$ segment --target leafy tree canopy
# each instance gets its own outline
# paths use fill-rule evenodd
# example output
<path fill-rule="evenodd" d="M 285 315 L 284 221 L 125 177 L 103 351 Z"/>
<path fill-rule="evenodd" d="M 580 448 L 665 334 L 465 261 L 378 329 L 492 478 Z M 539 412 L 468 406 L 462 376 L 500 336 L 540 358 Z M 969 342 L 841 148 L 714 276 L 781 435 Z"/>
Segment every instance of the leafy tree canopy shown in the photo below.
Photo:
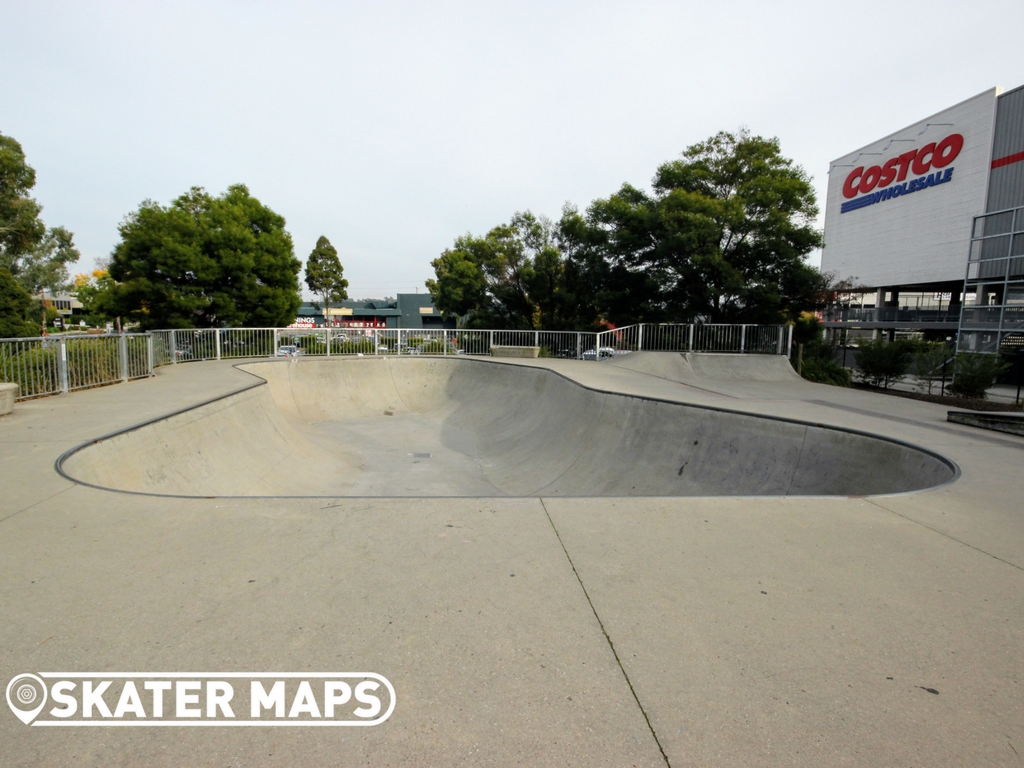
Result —
<path fill-rule="evenodd" d="M 461 317 L 470 325 L 500 328 L 592 328 L 601 321 L 616 323 L 687 321 L 771 323 L 796 319 L 802 311 L 819 307 L 841 286 L 806 263 L 807 254 L 822 245 L 822 235 L 813 225 L 819 209 L 807 173 L 781 154 L 778 139 L 766 139 L 741 131 L 737 135 L 723 132 L 684 151 L 681 158 L 658 167 L 650 192 L 627 184 L 608 198 L 595 200 L 584 213 L 566 205 L 557 226 L 528 212 L 480 237 L 466 234 L 432 263 L 437 278 L 426 282 L 435 303 L 445 314 Z"/>
<path fill-rule="evenodd" d="M 596 200 L 586 212 L 584 233 L 600 249 L 622 283 L 609 285 L 612 295 L 607 302 L 613 321 L 684 321 L 700 318 L 716 322 L 776 322 L 794 317 L 814 304 L 824 288 L 820 273 L 805 263 L 806 255 L 823 244 L 821 234 L 813 227 L 818 208 L 807 173 L 781 155 L 778 139 L 764 139 L 742 131 L 737 134 L 723 132 L 684 151 L 681 158 L 661 165 L 654 176 L 652 193 L 627 184 L 609 198 Z"/>
<path fill-rule="evenodd" d="M 70 292 L 83 304 L 84 320 L 90 325 L 101 325 L 113 319 L 117 315 L 111 304 L 115 284 L 107 269 L 96 269 L 90 274 L 79 273 L 74 277 L 74 285 Z"/>
<path fill-rule="evenodd" d="M 19 283 L 15 280 L 10 271 L 4 268 L 0 268 L 0 338 L 27 337 L 32 337 L 40 335 L 40 325 L 28 318 L 34 303 L 31 297 Z"/>
<path fill-rule="evenodd" d="M 68 264 L 77 261 L 80 255 L 73 242 L 73 235 L 63 227 L 47 229 L 40 218 L 41 207 L 29 194 L 35 183 L 35 171 L 27 164 L 20 144 L 11 137 L 0 135 L 0 268 L 6 269 L 30 295 L 35 295 L 45 288 L 53 292 L 60 292 L 68 288 Z"/>
<path fill-rule="evenodd" d="M 308 287 L 320 300 L 320 305 L 325 310 L 325 318 L 329 313 L 332 304 L 336 305 L 348 297 L 347 291 L 348 281 L 343 278 L 343 269 L 336 250 L 325 236 L 320 236 L 307 261 L 305 280 Z"/>
<path fill-rule="evenodd" d="M 302 265 L 295 257 L 291 236 L 285 229 L 285 219 L 259 202 L 244 185 L 234 185 L 217 198 L 196 186 L 166 207 L 147 200 L 119 226 L 121 240 L 112 253 L 108 274 L 115 282 L 105 305 L 113 313 L 139 323 L 142 329 L 241 326 L 278 326 L 292 323 L 301 302 L 297 276 Z"/>
<path fill-rule="evenodd" d="M 561 254 L 554 241 L 554 227 L 549 220 L 527 212 L 515 214 L 509 223 L 495 227 L 482 237 L 467 234 L 457 239 L 453 248 L 445 250 L 432 264 L 437 276 L 426 283 L 435 305 L 444 315 L 460 318 L 467 327 L 518 329 L 556 328 L 564 324 L 566 298 L 564 264 Z"/>

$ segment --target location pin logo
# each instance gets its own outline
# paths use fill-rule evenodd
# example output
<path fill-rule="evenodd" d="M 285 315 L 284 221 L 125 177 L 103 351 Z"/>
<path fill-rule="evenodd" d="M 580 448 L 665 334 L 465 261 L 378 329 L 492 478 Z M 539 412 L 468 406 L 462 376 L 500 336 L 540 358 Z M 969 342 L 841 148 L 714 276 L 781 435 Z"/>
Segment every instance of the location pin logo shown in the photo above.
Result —
<path fill-rule="evenodd" d="M 7 702 L 13 712 L 23 723 L 28 724 L 38 715 L 45 705 L 48 697 L 46 686 L 42 679 L 32 674 L 22 674 L 12 679 L 7 686 L 6 693 Z"/>

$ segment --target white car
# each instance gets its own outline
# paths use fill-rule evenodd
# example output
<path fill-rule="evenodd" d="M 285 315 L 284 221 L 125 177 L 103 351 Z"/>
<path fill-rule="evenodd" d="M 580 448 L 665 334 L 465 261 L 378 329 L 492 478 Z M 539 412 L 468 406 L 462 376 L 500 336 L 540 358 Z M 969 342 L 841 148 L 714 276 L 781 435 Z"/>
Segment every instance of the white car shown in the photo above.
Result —
<path fill-rule="evenodd" d="M 278 348 L 276 355 L 278 357 L 296 357 L 303 353 L 296 345 L 283 345 Z"/>

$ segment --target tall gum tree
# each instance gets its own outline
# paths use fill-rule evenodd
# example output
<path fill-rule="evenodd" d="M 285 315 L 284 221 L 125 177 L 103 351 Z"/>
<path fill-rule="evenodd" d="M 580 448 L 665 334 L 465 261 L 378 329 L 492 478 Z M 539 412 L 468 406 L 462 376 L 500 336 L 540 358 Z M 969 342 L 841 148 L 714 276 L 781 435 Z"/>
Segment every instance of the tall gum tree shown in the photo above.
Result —
<path fill-rule="evenodd" d="M 42 207 L 29 195 L 36 182 L 36 173 L 27 163 L 21 145 L 11 137 L 0 134 L 0 268 L 6 269 L 29 294 L 35 296 L 45 289 L 54 292 L 64 291 L 70 286 L 68 265 L 78 260 L 80 255 L 73 241 L 73 234 L 63 227 L 48 229 L 40 218 Z"/>

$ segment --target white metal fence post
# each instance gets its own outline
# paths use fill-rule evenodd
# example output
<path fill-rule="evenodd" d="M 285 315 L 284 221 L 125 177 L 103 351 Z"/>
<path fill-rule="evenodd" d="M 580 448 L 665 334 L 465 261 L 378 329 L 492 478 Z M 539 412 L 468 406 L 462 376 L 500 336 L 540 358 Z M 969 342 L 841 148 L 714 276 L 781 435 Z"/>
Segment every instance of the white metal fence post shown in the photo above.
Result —
<path fill-rule="evenodd" d="M 637 351 L 643 351 L 643 337 L 644 323 L 639 324 L 638 338 Z"/>
<path fill-rule="evenodd" d="M 446 357 L 447 351 L 448 341 L 447 330 L 442 328 L 442 342 L 443 348 L 442 355 Z"/>
<path fill-rule="evenodd" d="M 329 326 L 325 330 L 326 352 L 326 356 L 330 358 L 330 349 L 331 341 L 330 336 L 331 330 Z"/>
<path fill-rule="evenodd" d="M 276 357 L 279 344 L 279 336 L 278 329 L 274 327 L 273 332 L 273 341 L 272 345 L 271 356 Z"/>
<path fill-rule="evenodd" d="M 120 373 L 122 382 L 127 382 L 129 378 L 129 369 L 128 358 L 127 335 L 123 333 L 118 336 L 118 353 L 120 364 Z"/>
<path fill-rule="evenodd" d="M 494 337 L 494 332 L 495 331 L 491 330 L 489 336 L 490 336 L 489 343 L 489 348 L 488 353 L 493 355 Z"/>
<path fill-rule="evenodd" d="M 535 347 L 539 347 L 539 331 L 535 331 L 534 334 L 534 345 Z"/>
<path fill-rule="evenodd" d="M 783 341 L 784 335 L 784 326 L 779 326 L 777 330 L 777 335 L 776 352 L 777 356 L 782 354 Z"/>
<path fill-rule="evenodd" d="M 582 355 L 582 333 L 577 331 L 576 336 L 576 359 L 581 359 Z"/>
<path fill-rule="evenodd" d="M 61 393 L 68 394 L 69 388 L 66 339 L 62 337 L 58 341 L 59 348 L 58 365 L 58 372 L 60 383 Z"/>
<path fill-rule="evenodd" d="M 787 357 L 790 357 L 792 353 L 792 345 L 793 329 L 793 325 L 788 325 L 787 327 L 788 331 L 787 336 L 787 348 L 786 353 Z"/>
<path fill-rule="evenodd" d="M 217 361 L 221 360 L 221 334 L 220 329 L 214 329 L 215 337 L 215 357 Z"/>
<path fill-rule="evenodd" d="M 694 324 L 690 323 L 688 327 L 688 343 L 687 348 L 688 352 L 693 352 L 694 346 Z"/>
<path fill-rule="evenodd" d="M 175 364 L 177 363 L 177 354 L 176 331 L 172 329 L 169 333 L 170 348 L 169 353 L 171 358 L 171 362 Z"/>
<path fill-rule="evenodd" d="M 379 354 L 379 345 L 380 347 L 379 338 L 379 331 L 375 328 L 373 332 L 374 346 L 374 354 L 375 356 Z"/>
<path fill-rule="evenodd" d="M 745 331 L 747 326 L 744 323 L 740 328 L 741 332 L 740 337 L 740 351 L 741 353 L 745 351 Z"/>
<path fill-rule="evenodd" d="M 154 367 L 154 342 L 152 333 L 147 333 L 146 337 L 147 355 L 147 375 L 153 375 Z"/>

